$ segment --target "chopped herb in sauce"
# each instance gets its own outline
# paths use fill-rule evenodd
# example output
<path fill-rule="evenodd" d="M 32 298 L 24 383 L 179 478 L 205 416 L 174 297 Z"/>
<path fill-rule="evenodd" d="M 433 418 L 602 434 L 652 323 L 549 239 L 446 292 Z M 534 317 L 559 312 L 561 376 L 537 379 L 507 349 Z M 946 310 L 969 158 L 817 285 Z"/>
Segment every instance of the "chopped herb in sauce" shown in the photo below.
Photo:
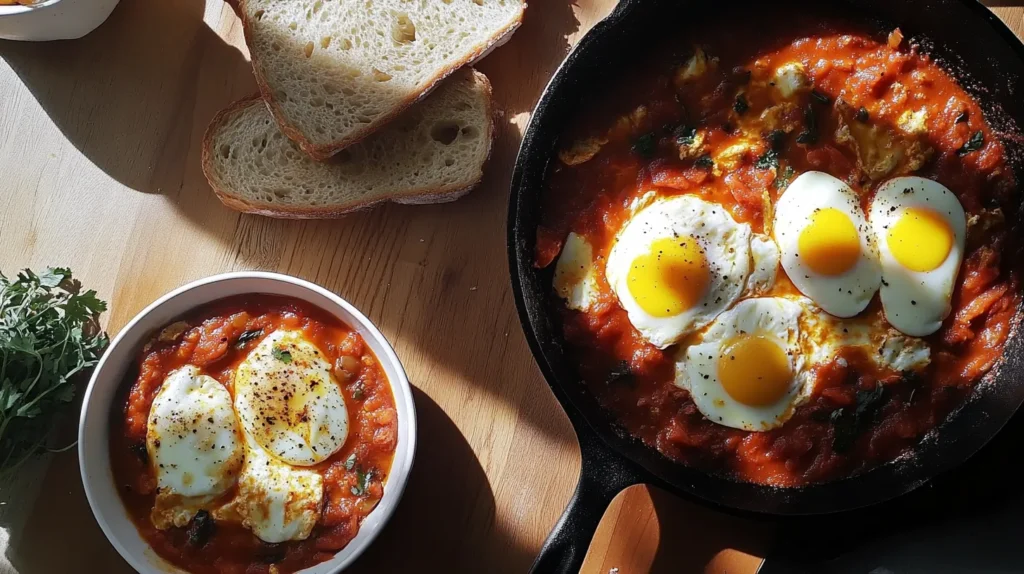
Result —
<path fill-rule="evenodd" d="M 351 487 L 350 491 L 354 496 L 366 496 L 373 474 L 373 469 L 368 470 L 356 469 L 357 478 L 356 485 Z"/>
<path fill-rule="evenodd" d="M 819 137 L 817 119 L 813 105 L 808 105 L 805 111 L 804 117 L 805 121 L 805 130 L 797 136 L 796 141 L 801 144 L 808 145 L 812 145 L 818 143 Z"/>
<path fill-rule="evenodd" d="M 347 470 L 351 470 L 355 467 L 356 461 L 356 454 L 352 453 L 344 462 L 344 468 Z"/>
<path fill-rule="evenodd" d="M 362 400 L 365 396 L 365 388 L 363 384 L 362 380 L 357 380 L 352 384 L 350 388 L 352 396 L 355 400 Z"/>
<path fill-rule="evenodd" d="M 957 155 L 962 156 L 972 152 L 980 150 L 984 144 L 984 133 L 980 130 L 973 133 L 971 137 L 957 151 Z"/>
<path fill-rule="evenodd" d="M 767 135 L 766 139 L 771 150 L 780 151 L 784 146 L 786 133 L 782 130 L 777 129 L 772 131 Z"/>
<path fill-rule="evenodd" d="M 204 546 L 214 534 L 215 528 L 215 522 L 207 510 L 199 510 L 189 523 L 187 527 L 188 545 L 196 548 Z"/>
<path fill-rule="evenodd" d="M 755 165 L 757 169 L 767 170 L 772 168 L 779 169 L 779 161 L 778 152 L 773 149 L 769 149 L 756 160 Z"/>
<path fill-rule="evenodd" d="M 262 329 L 255 329 L 246 331 L 241 334 L 236 341 L 236 348 L 243 348 L 247 343 L 256 339 L 262 335 Z"/>
<path fill-rule="evenodd" d="M 795 175 L 795 170 L 787 164 L 778 174 L 774 182 L 774 187 L 778 190 L 786 189 Z"/>
<path fill-rule="evenodd" d="M 657 146 L 657 141 L 653 133 L 648 133 L 639 137 L 632 146 L 632 151 L 638 155 L 645 158 L 650 158 L 654 156 Z"/>
<path fill-rule="evenodd" d="M 831 104 L 831 98 L 828 96 L 816 90 L 811 90 L 811 96 L 814 100 L 823 105 L 827 105 Z"/>
<path fill-rule="evenodd" d="M 282 543 L 270 543 L 262 542 L 257 552 L 260 561 L 265 564 L 275 564 L 284 560 L 287 555 L 287 547 Z"/>
<path fill-rule="evenodd" d="M 147 448 L 145 443 L 139 442 L 131 445 L 131 449 L 138 459 L 144 464 L 149 464 L 149 457 Z M 159 447 L 159 440 L 156 441 L 156 446 Z"/>
<path fill-rule="evenodd" d="M 859 390 L 856 394 L 855 405 L 851 407 L 842 407 L 832 412 L 830 419 L 834 427 L 833 448 L 838 454 L 848 452 L 862 432 L 872 422 L 875 413 L 880 406 L 885 394 L 885 388 L 881 383 L 877 383 L 872 390 Z"/>
<path fill-rule="evenodd" d="M 696 167 L 704 169 L 710 169 L 714 167 L 714 162 L 709 154 L 704 154 L 697 158 L 694 164 Z"/>
<path fill-rule="evenodd" d="M 608 385 L 624 384 L 630 386 L 634 383 L 634 375 L 631 369 L 630 364 L 626 361 L 621 361 L 609 374 L 606 381 Z"/>
<path fill-rule="evenodd" d="M 685 126 L 679 126 L 674 132 L 675 141 L 678 145 L 685 146 L 689 146 L 693 144 L 696 138 L 697 132 L 697 128 Z"/>
<path fill-rule="evenodd" d="M 733 107 L 734 111 L 738 114 L 742 115 L 749 110 L 749 104 L 744 94 L 740 92 L 736 97 Z"/>
<path fill-rule="evenodd" d="M 966 110 L 962 110 L 955 119 L 955 123 L 958 124 L 967 122 L 969 119 L 969 112 Z"/>

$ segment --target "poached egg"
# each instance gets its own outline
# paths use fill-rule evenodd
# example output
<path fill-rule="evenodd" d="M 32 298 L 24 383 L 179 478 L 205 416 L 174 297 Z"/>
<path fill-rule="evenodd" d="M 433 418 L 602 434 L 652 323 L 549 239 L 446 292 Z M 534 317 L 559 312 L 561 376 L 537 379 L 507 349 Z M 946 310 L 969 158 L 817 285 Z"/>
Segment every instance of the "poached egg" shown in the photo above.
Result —
<path fill-rule="evenodd" d="M 243 464 L 244 454 L 242 438 L 229 392 L 219 381 L 200 373 L 199 367 L 187 365 L 168 374 L 153 401 L 147 422 L 147 451 L 157 479 L 157 495 L 150 519 L 156 527 L 162 529 L 186 526 L 197 512 L 228 491 L 235 483 Z"/>
<path fill-rule="evenodd" d="M 339 385 L 332 377 L 330 364 L 321 351 L 298 331 L 277 330 L 263 339 L 237 367 L 234 377 L 234 405 L 244 432 L 269 454 L 283 462 L 295 466 L 310 466 L 325 460 L 343 446 L 348 435 L 349 422 L 345 402 Z"/>

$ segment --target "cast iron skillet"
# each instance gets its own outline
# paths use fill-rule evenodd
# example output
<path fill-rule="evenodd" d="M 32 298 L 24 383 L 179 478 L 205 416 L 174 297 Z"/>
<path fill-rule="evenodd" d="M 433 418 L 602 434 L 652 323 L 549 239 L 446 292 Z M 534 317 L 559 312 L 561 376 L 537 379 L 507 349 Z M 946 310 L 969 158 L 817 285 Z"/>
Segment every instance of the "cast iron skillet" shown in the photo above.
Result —
<path fill-rule="evenodd" d="M 600 519 L 614 495 L 632 484 L 648 483 L 723 509 L 761 515 L 800 515 L 834 513 L 873 505 L 912 491 L 936 475 L 964 461 L 996 434 L 1024 401 L 1024 338 L 1015 327 L 1006 345 L 1004 357 L 968 401 L 908 456 L 853 478 L 797 489 L 779 489 L 732 481 L 674 463 L 623 432 L 585 389 L 564 353 L 562 336 L 549 311 L 552 271 L 533 268 L 534 241 L 539 215 L 539 197 L 546 189 L 546 174 L 561 134 L 584 98 L 616 80 L 616 71 L 626 69 L 656 45 L 651 39 L 680 27 L 679 22 L 727 16 L 729 11 L 742 11 L 746 2 L 739 0 L 711 3 L 680 0 L 622 0 L 613 13 L 589 32 L 559 68 L 540 99 L 523 140 L 512 180 L 508 225 L 508 244 L 512 285 L 525 334 L 541 370 L 578 434 L 583 468 L 577 490 L 534 565 L 535 572 L 577 572 Z M 990 12 L 974 0 L 846 0 L 850 13 L 900 27 L 905 35 L 931 40 L 925 44 L 980 102 L 995 130 L 1013 134 L 1024 121 L 1024 100 L 1012 91 L 1024 75 L 1024 45 Z M 1020 157 L 1019 138 L 1003 137 L 1010 158 Z M 1024 181 L 1022 172 L 1012 160 L 1018 181 Z"/>

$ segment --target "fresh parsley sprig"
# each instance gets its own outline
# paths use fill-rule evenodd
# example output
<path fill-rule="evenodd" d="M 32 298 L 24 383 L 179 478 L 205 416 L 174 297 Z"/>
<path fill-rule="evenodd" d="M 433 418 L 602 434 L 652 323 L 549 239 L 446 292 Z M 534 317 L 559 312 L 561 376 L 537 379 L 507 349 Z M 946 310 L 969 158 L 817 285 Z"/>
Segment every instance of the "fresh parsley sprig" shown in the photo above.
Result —
<path fill-rule="evenodd" d="M 98 325 L 98 316 L 107 308 L 92 290 L 82 291 L 81 284 L 73 279 L 71 271 L 65 268 L 48 268 L 39 274 L 25 269 L 12 280 L 0 273 L 0 484 L 4 483 L 22 464 L 45 449 L 58 416 L 75 395 L 77 378 L 96 364 L 109 341 Z"/>

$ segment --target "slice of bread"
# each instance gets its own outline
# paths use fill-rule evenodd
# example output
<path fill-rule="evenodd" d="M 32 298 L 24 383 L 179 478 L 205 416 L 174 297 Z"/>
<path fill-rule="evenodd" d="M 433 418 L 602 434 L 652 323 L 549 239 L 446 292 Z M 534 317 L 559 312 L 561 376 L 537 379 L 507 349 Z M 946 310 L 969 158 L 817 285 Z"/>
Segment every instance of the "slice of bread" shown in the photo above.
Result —
<path fill-rule="evenodd" d="M 242 22 L 255 74 L 262 94 L 285 134 L 316 159 L 324 159 L 371 134 L 434 88 L 437 83 L 453 71 L 480 58 L 507 39 L 520 24 L 526 4 L 521 0 L 241 0 Z"/>
<path fill-rule="evenodd" d="M 490 151 L 494 131 L 490 83 L 484 75 L 468 67 L 444 82 L 439 89 L 380 131 L 323 162 L 312 159 L 282 133 L 259 95 L 239 101 L 217 114 L 205 134 L 202 149 L 202 168 L 214 192 L 226 206 L 240 211 L 284 218 L 309 219 L 334 217 L 386 201 L 402 203 L 436 203 L 452 201 L 464 195 L 482 179 L 482 169 Z"/>

